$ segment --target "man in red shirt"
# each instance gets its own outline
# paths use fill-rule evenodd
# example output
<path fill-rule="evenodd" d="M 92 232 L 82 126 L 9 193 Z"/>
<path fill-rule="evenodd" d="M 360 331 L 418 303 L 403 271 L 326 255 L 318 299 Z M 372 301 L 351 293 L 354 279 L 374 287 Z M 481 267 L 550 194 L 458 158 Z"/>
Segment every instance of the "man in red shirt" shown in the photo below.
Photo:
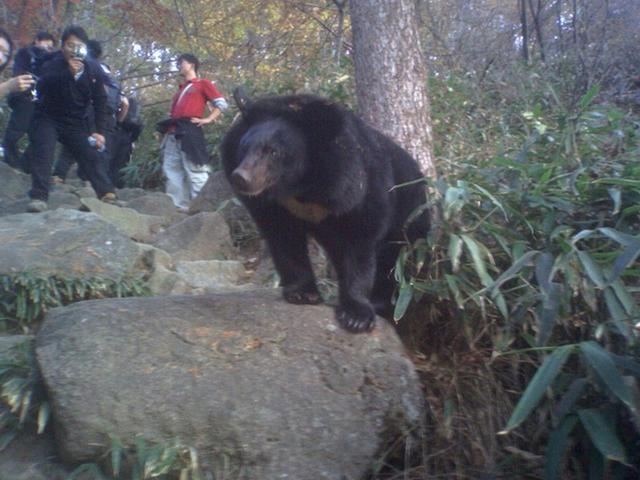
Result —
<path fill-rule="evenodd" d="M 186 80 L 180 86 L 172 101 L 170 119 L 159 124 L 161 131 L 165 132 L 163 143 L 163 170 L 166 177 L 166 193 L 171 196 L 177 208 L 184 211 L 188 209 L 190 200 L 196 196 L 207 181 L 210 169 L 208 164 L 209 160 L 202 126 L 215 121 L 227 107 L 227 102 L 210 80 L 197 78 L 199 60 L 192 54 L 181 54 L 177 60 L 179 74 Z M 206 103 L 209 102 L 210 114 L 204 117 Z"/>

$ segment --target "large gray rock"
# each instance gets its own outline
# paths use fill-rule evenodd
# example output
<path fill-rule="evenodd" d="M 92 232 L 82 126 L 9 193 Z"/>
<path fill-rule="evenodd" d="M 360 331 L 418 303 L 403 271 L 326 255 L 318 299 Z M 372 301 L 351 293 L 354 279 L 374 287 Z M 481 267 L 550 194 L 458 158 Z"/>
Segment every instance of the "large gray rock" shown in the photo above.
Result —
<path fill-rule="evenodd" d="M 48 210 L 63 209 L 69 209 L 78 210 L 81 206 L 81 199 L 75 194 L 62 191 L 51 191 L 48 200 Z M 27 212 L 28 205 L 32 200 L 27 196 L 25 191 L 25 196 L 16 200 L 8 200 L 4 202 L 0 202 L 0 216 L 19 214 Z"/>
<path fill-rule="evenodd" d="M 222 260 L 235 257 L 237 253 L 230 236 L 229 228 L 224 219 L 219 214 L 212 212 L 204 212 L 187 218 L 167 228 L 156 236 L 155 246 L 170 253 L 175 261 L 216 260 Z"/>
<path fill-rule="evenodd" d="M 125 201 L 129 202 L 133 199 L 146 195 L 147 193 L 144 189 L 140 188 L 126 188 L 117 190 L 117 195 L 119 199 Z"/>
<path fill-rule="evenodd" d="M 216 211 L 221 207 L 223 203 L 235 197 L 234 193 L 225 177 L 224 172 L 220 171 L 215 171 L 210 174 L 207 181 L 197 196 L 191 202 L 189 209 L 191 213 L 198 213 L 206 211 Z"/>
<path fill-rule="evenodd" d="M 51 401 L 57 444 L 62 458 L 73 463 L 95 459 L 109 447 L 109 433 L 129 444 L 137 434 L 152 442 L 170 443 L 176 438 L 198 450 L 201 463 L 207 469 L 225 457 L 240 479 L 362 479 L 390 437 L 418 426 L 423 413 L 423 401 L 416 373 L 392 327 L 381 320 L 372 334 L 353 335 L 335 326 L 333 310 L 326 306 L 301 306 L 284 303 L 273 290 L 252 292 L 190 297 L 185 296 L 88 301 L 49 311 L 36 339 L 36 354 Z"/>
<path fill-rule="evenodd" d="M 247 282 L 248 278 L 242 262 L 231 260 L 201 260 L 197 261 L 181 261 L 177 263 L 176 268 L 177 273 L 183 278 L 185 282 L 196 288 L 213 289 L 225 288 Z"/>
<path fill-rule="evenodd" d="M 243 239 L 247 237 L 257 237 L 257 229 L 249 213 L 236 197 L 222 171 L 218 171 L 211 173 L 207 182 L 198 195 L 191 203 L 189 209 L 189 213 L 193 214 L 203 212 L 218 212 L 224 217 L 230 227 L 232 236 L 238 239 Z"/>
<path fill-rule="evenodd" d="M 30 176 L 23 173 L 9 166 L 6 162 L 0 161 L 0 177 L 2 180 L 0 183 L 0 201 L 6 201 L 15 200 L 25 196 L 31 186 L 31 181 Z"/>
<path fill-rule="evenodd" d="M 132 239 L 149 244 L 153 239 L 156 232 L 160 230 L 165 221 L 163 217 L 151 215 L 143 215 L 130 208 L 124 208 L 106 203 L 94 198 L 83 198 L 81 201 L 84 206 L 107 221 L 113 224 Z"/>
<path fill-rule="evenodd" d="M 170 196 L 161 192 L 151 192 L 144 195 L 138 196 L 131 199 L 127 202 L 127 207 L 133 209 L 142 214 L 160 216 L 170 217 L 176 212 L 176 208 Z M 118 194 L 120 197 L 120 192 Z"/>
<path fill-rule="evenodd" d="M 116 279 L 133 273 L 140 252 L 135 243 L 120 232 L 111 224 L 101 219 L 96 214 L 70 210 L 55 210 L 37 214 L 26 214 L 12 215 L 0 218 L 0 274 L 12 274 L 27 271 L 42 275 L 57 275 L 72 278 L 83 276 L 89 276 Z"/>

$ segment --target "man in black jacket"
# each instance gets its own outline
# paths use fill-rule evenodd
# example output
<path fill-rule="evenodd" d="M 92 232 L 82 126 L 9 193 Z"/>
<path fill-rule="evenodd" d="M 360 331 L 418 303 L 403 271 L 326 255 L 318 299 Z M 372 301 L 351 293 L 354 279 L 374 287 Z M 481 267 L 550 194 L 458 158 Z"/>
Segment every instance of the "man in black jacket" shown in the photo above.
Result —
<path fill-rule="evenodd" d="M 106 95 L 102 79 L 95 63 L 85 60 L 88 36 L 82 27 L 70 26 L 63 33 L 61 40 L 62 50 L 54 54 L 42 67 L 42 74 L 37 85 L 39 99 L 36 105 L 34 116 L 29 133 L 30 141 L 33 146 L 33 156 L 31 169 L 32 181 L 32 188 L 29 193 L 32 200 L 28 206 L 28 211 L 39 212 L 46 210 L 56 141 L 60 141 L 82 164 L 83 169 L 99 198 L 112 204 L 116 199 L 113 186 L 107 174 L 106 166 L 98 152 L 105 144 L 104 131 L 106 123 Z M 87 127 L 86 114 L 88 106 L 92 104 L 94 119 L 92 131 Z"/>
<path fill-rule="evenodd" d="M 36 90 L 29 90 L 25 92 L 15 93 L 9 96 L 8 103 L 11 109 L 11 114 L 5 132 L 3 144 L 5 160 L 9 165 L 28 171 L 28 166 L 25 159 L 28 155 L 21 159 L 18 144 L 21 138 L 27 133 L 33 114 L 35 104 L 33 95 Z M 53 50 L 54 44 L 54 38 L 49 32 L 38 32 L 32 44 L 19 50 L 14 58 L 13 71 L 13 76 L 28 74 L 38 75 L 37 70 L 47 53 Z"/>

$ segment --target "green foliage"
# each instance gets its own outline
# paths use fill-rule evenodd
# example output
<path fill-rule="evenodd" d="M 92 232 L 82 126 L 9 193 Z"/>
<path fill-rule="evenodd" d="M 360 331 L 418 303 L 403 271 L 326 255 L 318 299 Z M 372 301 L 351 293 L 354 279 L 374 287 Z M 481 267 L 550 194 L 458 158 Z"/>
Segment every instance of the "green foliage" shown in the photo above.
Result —
<path fill-rule="evenodd" d="M 137 437 L 131 448 L 126 446 L 117 438 L 111 438 L 111 448 L 104 458 L 108 458 L 108 475 L 98 464 L 92 463 L 82 464 L 73 471 L 67 480 L 74 480 L 84 474 L 90 474 L 97 479 L 122 479 L 139 480 L 177 478 L 181 480 L 199 480 L 203 478 L 198 461 L 197 451 L 192 447 L 184 445 L 177 441 L 170 445 L 150 444 L 141 437 Z"/>
<path fill-rule="evenodd" d="M 38 434 L 42 433 L 48 422 L 50 409 L 49 404 L 43 393 L 42 384 L 38 373 L 30 340 L 27 340 L 12 347 L 0 357 L 0 400 L 5 407 L 0 415 L 0 451 L 6 447 L 26 424 L 36 424 Z"/>
<path fill-rule="evenodd" d="M 143 112 L 145 126 L 135 145 L 130 161 L 122 170 L 126 187 L 137 187 L 151 190 L 160 188 L 164 183 L 162 168 L 162 161 L 159 136 L 156 132 L 155 126 L 157 122 L 163 119 L 167 116 L 167 104 L 144 107 Z"/>
<path fill-rule="evenodd" d="M 27 272 L 23 272 L 15 275 L 0 275 L 0 319 L 4 330 L 14 330 L 19 329 L 26 332 L 51 308 L 83 300 L 116 297 L 143 296 L 149 294 L 144 281 L 141 277 L 129 277 L 116 280 L 96 277 L 86 277 L 66 278 L 58 276 L 40 276 Z"/>
<path fill-rule="evenodd" d="M 481 97 L 465 84 L 452 79 L 434 81 L 434 122 L 440 156 L 450 160 L 441 179 L 433 186 L 439 195 L 432 206 L 441 216 L 430 237 L 401 252 L 396 268 L 399 289 L 395 317 L 403 317 L 410 296 L 447 307 L 471 348 L 490 345 L 493 358 L 515 358 L 514 366 L 541 365 L 534 371 L 523 370 L 522 394 L 502 434 L 527 426 L 532 413 L 546 421 L 550 431 L 546 455 L 546 478 L 567 478 L 565 458 L 572 455 L 571 469 L 578 477 L 601 464 L 604 472 L 622 472 L 626 464 L 638 462 L 638 456 L 624 446 L 640 439 L 640 423 L 637 380 L 640 375 L 640 354 L 635 326 L 640 320 L 639 297 L 640 257 L 640 183 L 637 166 L 640 150 L 640 117 L 609 104 L 595 104 L 599 88 L 593 87 L 571 107 L 564 106 L 559 93 L 537 76 L 521 95 L 504 104 L 504 98 Z M 411 275 L 430 257 L 428 274 Z M 590 450 L 572 449 L 578 443 L 590 445 Z"/>

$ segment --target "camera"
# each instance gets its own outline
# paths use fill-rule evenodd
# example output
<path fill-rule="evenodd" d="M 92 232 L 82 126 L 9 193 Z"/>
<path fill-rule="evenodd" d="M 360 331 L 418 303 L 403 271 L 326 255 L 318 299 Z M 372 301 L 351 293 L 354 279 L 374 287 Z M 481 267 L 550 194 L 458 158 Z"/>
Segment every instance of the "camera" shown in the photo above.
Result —
<path fill-rule="evenodd" d="M 87 48 L 85 44 L 77 44 L 73 46 L 72 52 L 72 56 L 74 59 L 83 60 L 86 58 L 87 54 Z"/>
<path fill-rule="evenodd" d="M 28 90 L 29 98 L 32 102 L 37 102 L 39 99 L 37 88 L 37 83 L 39 79 L 39 77 L 34 74 L 30 74 L 36 83 L 34 83 L 32 87 Z"/>

